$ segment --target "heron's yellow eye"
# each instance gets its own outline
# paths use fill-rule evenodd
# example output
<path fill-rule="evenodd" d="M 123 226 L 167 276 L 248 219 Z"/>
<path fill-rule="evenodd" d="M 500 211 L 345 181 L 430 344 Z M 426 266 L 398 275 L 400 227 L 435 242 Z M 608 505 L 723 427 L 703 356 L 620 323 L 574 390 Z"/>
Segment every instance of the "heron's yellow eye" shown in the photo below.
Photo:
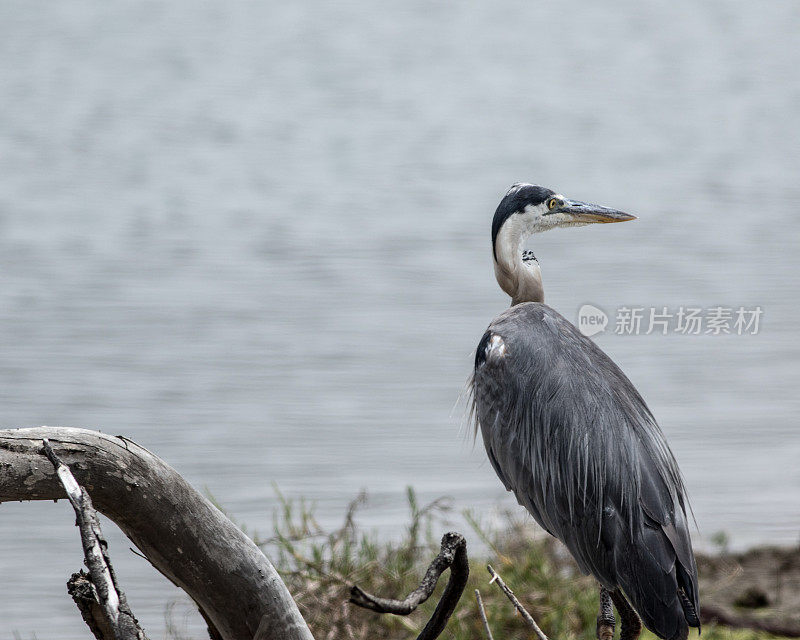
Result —
<path fill-rule="evenodd" d="M 548 209 L 552 209 L 556 207 L 559 203 L 559 201 L 555 198 L 551 198 L 548 202 Z"/>

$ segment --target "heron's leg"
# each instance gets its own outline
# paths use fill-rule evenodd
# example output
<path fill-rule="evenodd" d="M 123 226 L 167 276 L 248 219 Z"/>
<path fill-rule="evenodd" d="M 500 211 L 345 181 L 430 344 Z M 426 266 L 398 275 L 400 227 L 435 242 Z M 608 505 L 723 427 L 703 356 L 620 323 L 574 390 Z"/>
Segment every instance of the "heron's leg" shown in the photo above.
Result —
<path fill-rule="evenodd" d="M 616 622 L 613 610 L 611 595 L 608 589 L 600 586 L 600 602 L 596 625 L 596 632 L 598 640 L 613 640 Z"/>
<path fill-rule="evenodd" d="M 610 592 L 610 596 L 619 614 L 621 622 L 621 629 L 620 640 L 637 640 L 641 634 L 642 626 L 640 619 L 638 615 L 619 589 Z"/>

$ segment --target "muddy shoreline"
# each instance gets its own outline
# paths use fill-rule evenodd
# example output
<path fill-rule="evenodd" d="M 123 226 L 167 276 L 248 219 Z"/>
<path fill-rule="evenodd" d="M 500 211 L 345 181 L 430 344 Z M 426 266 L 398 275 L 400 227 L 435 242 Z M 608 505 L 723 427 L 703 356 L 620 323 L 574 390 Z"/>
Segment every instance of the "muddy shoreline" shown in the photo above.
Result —
<path fill-rule="evenodd" d="M 697 555 L 702 610 L 707 619 L 726 619 L 735 626 L 747 626 L 757 628 L 788 637 L 800 637 L 800 547 L 759 546 L 740 553 L 720 552 L 716 554 L 701 553 Z"/>

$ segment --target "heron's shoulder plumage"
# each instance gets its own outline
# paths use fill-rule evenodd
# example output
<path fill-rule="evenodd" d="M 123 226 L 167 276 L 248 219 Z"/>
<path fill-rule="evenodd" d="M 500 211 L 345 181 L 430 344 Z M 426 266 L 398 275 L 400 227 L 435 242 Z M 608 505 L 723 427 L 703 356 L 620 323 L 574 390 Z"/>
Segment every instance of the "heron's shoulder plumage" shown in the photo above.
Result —
<path fill-rule="evenodd" d="M 649 627 L 669 638 L 679 631 L 678 626 L 697 623 L 696 615 L 686 611 L 682 597 L 697 611 L 697 574 L 688 531 L 685 488 L 675 459 L 646 403 L 624 373 L 598 346 L 552 308 L 540 303 L 525 303 L 511 307 L 492 321 L 477 350 L 472 385 L 475 414 L 492 464 L 505 485 L 542 526 L 565 543 L 584 571 L 593 573 L 605 586 L 623 588 Z"/>

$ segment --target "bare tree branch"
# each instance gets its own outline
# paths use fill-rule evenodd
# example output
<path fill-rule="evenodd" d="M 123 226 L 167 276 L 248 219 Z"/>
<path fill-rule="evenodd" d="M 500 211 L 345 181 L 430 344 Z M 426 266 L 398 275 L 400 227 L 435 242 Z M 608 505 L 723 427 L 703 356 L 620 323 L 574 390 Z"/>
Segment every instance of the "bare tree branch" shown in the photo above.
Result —
<path fill-rule="evenodd" d="M 446 569 L 450 568 L 450 578 L 434 613 L 416 640 L 432 640 L 438 637 L 444 629 L 458 602 L 466 585 L 469 574 L 469 566 L 466 549 L 466 542 L 463 536 L 456 532 L 450 532 L 443 535 L 440 552 L 430 565 L 418 588 L 403 600 L 380 598 L 367 593 L 356 585 L 352 585 L 350 601 L 358 606 L 382 613 L 390 613 L 398 615 L 408 615 L 429 598 L 433 592 L 440 576 Z"/>
<path fill-rule="evenodd" d="M 476 601 L 478 606 L 479 612 L 488 640 L 493 640 L 493 636 L 488 621 L 485 609 L 481 595 L 479 590 L 475 588 L 475 593 Z"/>
<path fill-rule="evenodd" d="M 509 599 L 522 617 L 533 630 L 539 640 L 550 640 L 542 631 L 534 619 L 523 606 L 516 597 L 511 589 L 505 583 L 500 576 L 491 565 L 487 565 L 487 569 L 492 577 L 491 583 L 496 582 L 501 590 Z"/>
<path fill-rule="evenodd" d="M 91 612 L 96 624 L 89 624 L 90 628 L 99 640 L 148 640 L 129 607 L 124 593 L 118 586 L 107 550 L 107 543 L 104 539 L 98 517 L 87 492 L 77 482 L 68 467 L 61 461 L 45 438 L 43 442 L 45 454 L 53 465 L 59 479 L 76 514 L 76 523 L 80 531 L 86 566 L 89 570 L 89 577 L 84 579 L 91 584 L 94 598 L 99 605 L 99 610 L 94 607 L 80 608 L 82 615 L 86 616 L 87 609 Z M 98 630 L 109 628 L 112 634 L 103 633 L 98 636 Z M 69 584 L 76 588 L 77 580 L 71 579 Z M 86 584 L 84 592 L 89 588 Z"/>
<path fill-rule="evenodd" d="M 158 570 L 192 597 L 221 640 L 250 640 L 259 631 L 263 640 L 314 640 L 288 590 L 270 562 L 248 537 L 166 463 L 145 449 L 127 439 L 86 430 L 56 427 L 41 427 L 32 429 L 0 430 L 0 502 L 23 500 L 56 500 L 66 496 L 52 466 L 43 455 L 42 440 L 47 438 L 58 457 L 69 467 L 77 482 L 91 495 L 95 508 L 115 522 L 152 564 Z"/>

